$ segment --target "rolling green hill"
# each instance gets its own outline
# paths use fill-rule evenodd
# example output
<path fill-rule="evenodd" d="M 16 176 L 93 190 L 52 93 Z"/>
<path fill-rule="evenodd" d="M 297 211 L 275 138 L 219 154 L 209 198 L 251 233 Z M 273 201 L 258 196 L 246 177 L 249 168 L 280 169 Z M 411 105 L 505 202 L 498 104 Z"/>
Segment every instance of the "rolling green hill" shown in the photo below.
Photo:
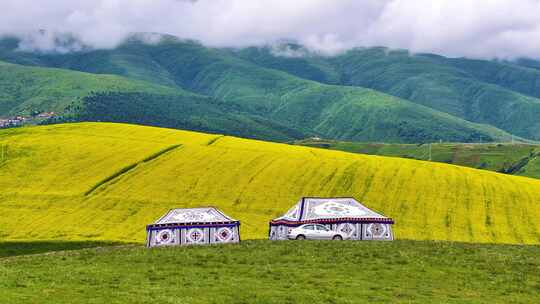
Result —
<path fill-rule="evenodd" d="M 529 144 L 473 144 L 443 143 L 427 144 L 395 144 L 373 143 L 345 142 L 332 140 L 312 139 L 306 139 L 295 141 L 294 144 L 306 146 L 366 154 L 409 158 L 421 160 L 430 160 L 431 155 L 431 161 L 447 163 L 481 169 L 536 178 L 540 178 L 540 146 Z"/>
<path fill-rule="evenodd" d="M 181 94 L 156 94 L 141 92 L 108 92 L 94 94 L 83 98 L 80 106 L 68 106 L 66 117 L 62 122 L 79 121 L 99 121 L 132 123 L 153 126 L 200 131 L 215 133 L 224 133 L 229 135 L 277 141 L 284 141 L 302 137 L 312 132 L 290 128 L 254 113 L 243 112 L 241 108 L 221 102 L 215 99 L 191 94 L 187 95 Z"/>
<path fill-rule="evenodd" d="M 94 74 L 54 68 L 46 68 L 13 64 L 0 62 L 0 116 L 27 114 L 36 111 L 53 111 L 62 115 L 54 122 L 75 121 L 101 121 L 122 122 L 227 134 L 251 138 L 261 138 L 279 141 L 284 141 L 302 137 L 309 133 L 287 127 L 256 114 L 243 112 L 240 108 L 229 105 L 209 97 L 192 93 L 177 87 L 170 87 L 113 75 Z"/>
<path fill-rule="evenodd" d="M 241 112 L 256 116 L 257 123 L 261 123 L 261 117 L 278 127 L 279 136 L 248 136 L 282 141 L 285 137 L 299 138 L 299 134 L 319 135 L 328 138 L 365 141 L 422 142 L 443 140 L 464 142 L 487 141 L 505 141 L 511 138 L 509 134 L 491 126 L 472 123 L 443 112 L 403 99 L 394 97 L 372 90 L 358 87 L 331 85 L 304 79 L 275 69 L 266 68 L 238 56 L 229 50 L 208 48 L 191 41 L 183 41 L 168 36 L 162 43 L 147 45 L 133 38 L 114 50 L 102 50 L 63 54 L 27 53 L 13 50 L 5 45 L 0 54 L 0 58 L 26 64 L 72 69 L 101 74 L 115 74 L 130 78 L 152 82 L 172 88 L 180 88 L 209 97 L 234 107 Z M 336 77 L 328 67 L 323 74 L 331 78 Z M 244 134 L 235 129 L 222 131 L 227 134 Z M 166 125 L 158 122 L 153 125 L 175 127 L 176 123 Z M 328 66 L 325 62 L 318 67 L 323 70 Z M 151 102 L 159 99 L 152 97 Z M 120 122 L 138 122 L 124 120 Z"/>
<path fill-rule="evenodd" d="M 173 75 L 176 82 L 185 89 L 209 96 L 250 109 L 284 124 L 291 123 L 298 128 L 309 129 L 327 137 L 363 140 L 374 140 L 381 137 L 388 141 L 413 142 L 450 138 L 450 141 L 469 141 L 506 139 L 508 135 L 493 128 L 473 124 L 425 107 L 418 106 L 406 100 L 394 98 L 369 89 L 327 85 L 301 79 L 275 70 L 262 68 L 230 56 L 219 50 L 209 49 L 195 43 L 183 42 L 161 44 L 150 48 L 154 60 L 163 66 Z"/>
<path fill-rule="evenodd" d="M 484 60 L 454 59 L 428 54 L 412 54 L 403 50 L 391 50 L 379 47 L 355 49 L 336 56 L 327 57 L 311 54 L 301 57 L 278 56 L 273 48 L 249 48 L 230 52 L 241 58 L 266 67 L 277 69 L 302 77 L 331 84 L 350 85 L 370 88 L 396 96 L 473 122 L 489 124 L 514 134 L 534 140 L 540 139 L 540 80 L 540 71 L 530 68 L 526 68 L 509 62 L 505 63 Z M 301 46 L 292 45 L 292 48 L 301 49 Z"/>
<path fill-rule="evenodd" d="M 540 70 L 540 61 L 528 58 L 520 58 L 516 60 L 515 60 L 512 62 L 509 63 L 514 63 L 527 68 L 532 68 L 538 70 Z"/>
<path fill-rule="evenodd" d="M 453 66 L 464 72 L 469 76 L 481 81 L 492 84 L 515 91 L 522 94 L 534 97 L 540 98 L 540 72 L 536 69 L 520 65 L 519 62 L 504 62 L 480 60 L 461 58 L 448 58 L 440 56 L 435 56 L 431 55 L 429 58 L 437 63 Z"/>
<path fill-rule="evenodd" d="M 26 113 L 36 109 L 43 109 L 49 111 L 62 112 L 67 106 L 81 98 L 97 91 L 119 91 L 132 92 L 139 91 L 152 93 L 175 94 L 182 93 L 168 87 L 143 82 L 112 75 L 97 75 L 60 69 L 32 67 L 0 62 L 0 115 L 10 115 Z"/>
<path fill-rule="evenodd" d="M 540 244 L 540 224 L 536 220 L 540 214 L 540 180 L 501 174 L 451 165 L 396 158 L 363 155 L 242 139 L 232 137 L 132 125 L 97 123 L 79 123 L 0 130 L 0 213 L 0 238 L 4 240 L 89 240 L 143 242 L 145 238 L 145 225 L 154 221 L 170 208 L 204 205 L 215 205 L 242 222 L 241 230 L 244 238 L 266 238 L 269 220 L 283 213 L 302 196 L 354 196 L 371 208 L 395 219 L 395 234 L 398 239 Z"/>

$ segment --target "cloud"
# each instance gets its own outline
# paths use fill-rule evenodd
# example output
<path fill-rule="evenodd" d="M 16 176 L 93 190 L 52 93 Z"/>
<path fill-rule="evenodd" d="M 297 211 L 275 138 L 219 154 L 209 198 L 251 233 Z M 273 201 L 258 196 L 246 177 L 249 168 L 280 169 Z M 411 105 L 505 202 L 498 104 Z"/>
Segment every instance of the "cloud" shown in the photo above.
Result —
<path fill-rule="evenodd" d="M 16 35 L 24 39 L 23 47 L 30 49 L 46 49 L 57 48 L 59 37 L 68 37 L 67 33 L 72 34 L 85 44 L 98 48 L 112 48 L 133 32 L 150 32 L 170 34 L 183 38 L 198 40 L 209 46 L 228 46 L 237 47 L 272 44 L 285 40 L 294 40 L 311 50 L 329 54 L 360 46 L 384 46 L 409 49 L 414 52 L 429 52 L 452 56 L 462 56 L 488 58 L 540 57 L 540 0 L 474 0 L 293 0 L 201 0 L 197 1 L 173 0 L 52 0 L 40 2 L 38 6 L 34 0 L 1 0 L 0 5 L 0 35 Z M 36 34 L 39 29 L 48 30 L 44 36 Z M 155 42 L 155 36 L 148 36 L 149 42 Z M 68 44 L 64 43 L 64 51 L 70 51 Z"/>

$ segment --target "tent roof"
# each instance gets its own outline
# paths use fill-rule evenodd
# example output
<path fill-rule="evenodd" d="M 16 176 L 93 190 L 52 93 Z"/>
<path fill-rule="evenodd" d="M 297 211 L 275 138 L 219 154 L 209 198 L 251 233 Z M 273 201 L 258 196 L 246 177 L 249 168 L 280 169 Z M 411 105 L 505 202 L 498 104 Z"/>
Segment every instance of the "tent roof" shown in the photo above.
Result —
<path fill-rule="evenodd" d="M 182 225 L 191 224 L 202 224 L 225 223 L 237 222 L 237 220 L 233 219 L 222 212 L 216 208 L 212 207 L 202 207 L 200 208 L 184 208 L 172 209 L 166 214 L 156 221 L 154 224 L 178 224 Z"/>
<path fill-rule="evenodd" d="M 360 203 L 352 197 L 340 198 L 330 198 L 304 197 L 284 215 L 273 220 L 273 222 L 306 222 L 326 220 L 331 221 L 349 220 L 387 222 L 392 222 L 392 219 L 384 216 L 368 208 Z"/>

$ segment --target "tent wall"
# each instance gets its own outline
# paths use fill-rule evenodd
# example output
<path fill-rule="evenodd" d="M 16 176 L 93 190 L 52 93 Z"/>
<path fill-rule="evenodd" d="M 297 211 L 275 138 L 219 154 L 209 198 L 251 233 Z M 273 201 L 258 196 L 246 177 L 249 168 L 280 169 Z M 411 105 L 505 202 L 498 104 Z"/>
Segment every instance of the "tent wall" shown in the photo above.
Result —
<path fill-rule="evenodd" d="M 340 223 L 329 224 L 319 223 L 335 231 L 339 231 L 349 236 L 345 239 L 354 240 L 393 240 L 392 224 L 380 223 L 364 223 L 342 222 Z M 270 224 L 269 235 L 269 240 L 287 240 L 288 229 L 300 226 L 302 224 L 292 224 L 288 225 L 278 224 L 279 225 Z"/>
<path fill-rule="evenodd" d="M 288 228 L 289 230 L 290 226 L 280 225 L 272 225 L 271 223 L 269 233 L 269 240 L 286 240 L 287 238 Z"/>
<path fill-rule="evenodd" d="M 195 245 L 231 243 L 238 243 L 240 240 L 239 229 L 239 225 L 235 224 L 236 225 L 206 226 L 184 226 L 157 228 L 147 228 L 147 247 L 164 246 Z"/>
<path fill-rule="evenodd" d="M 394 238 L 391 224 L 373 223 L 367 224 L 362 224 L 362 240 L 393 240 Z"/>

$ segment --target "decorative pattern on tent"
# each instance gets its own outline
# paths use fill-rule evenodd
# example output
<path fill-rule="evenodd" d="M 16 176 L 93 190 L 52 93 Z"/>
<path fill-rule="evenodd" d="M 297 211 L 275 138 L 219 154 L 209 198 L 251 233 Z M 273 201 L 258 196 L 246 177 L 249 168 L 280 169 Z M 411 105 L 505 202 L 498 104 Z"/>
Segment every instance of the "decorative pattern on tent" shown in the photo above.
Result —
<path fill-rule="evenodd" d="M 166 224 L 175 223 L 182 224 L 198 222 L 212 223 L 215 222 L 230 222 L 235 220 L 227 216 L 218 210 L 212 207 L 208 207 L 206 208 L 175 209 L 171 210 L 165 215 L 156 222 L 156 224 Z"/>
<path fill-rule="evenodd" d="M 174 209 L 171 210 L 154 223 L 147 226 L 147 247 L 162 246 L 187 245 L 214 244 L 219 243 L 237 243 L 240 241 L 239 228 L 240 222 L 229 217 L 217 209 L 212 207 L 206 207 L 204 208 Z"/>
<path fill-rule="evenodd" d="M 324 198 L 304 197 L 281 217 L 275 219 L 270 222 L 269 238 L 272 240 L 282 240 L 287 239 L 287 235 L 290 228 L 299 226 L 306 223 L 315 223 L 322 224 L 335 231 L 339 231 L 345 234 L 348 239 L 359 240 L 393 240 L 392 224 L 394 223 L 392 219 L 384 216 L 366 207 L 353 198 Z"/>

